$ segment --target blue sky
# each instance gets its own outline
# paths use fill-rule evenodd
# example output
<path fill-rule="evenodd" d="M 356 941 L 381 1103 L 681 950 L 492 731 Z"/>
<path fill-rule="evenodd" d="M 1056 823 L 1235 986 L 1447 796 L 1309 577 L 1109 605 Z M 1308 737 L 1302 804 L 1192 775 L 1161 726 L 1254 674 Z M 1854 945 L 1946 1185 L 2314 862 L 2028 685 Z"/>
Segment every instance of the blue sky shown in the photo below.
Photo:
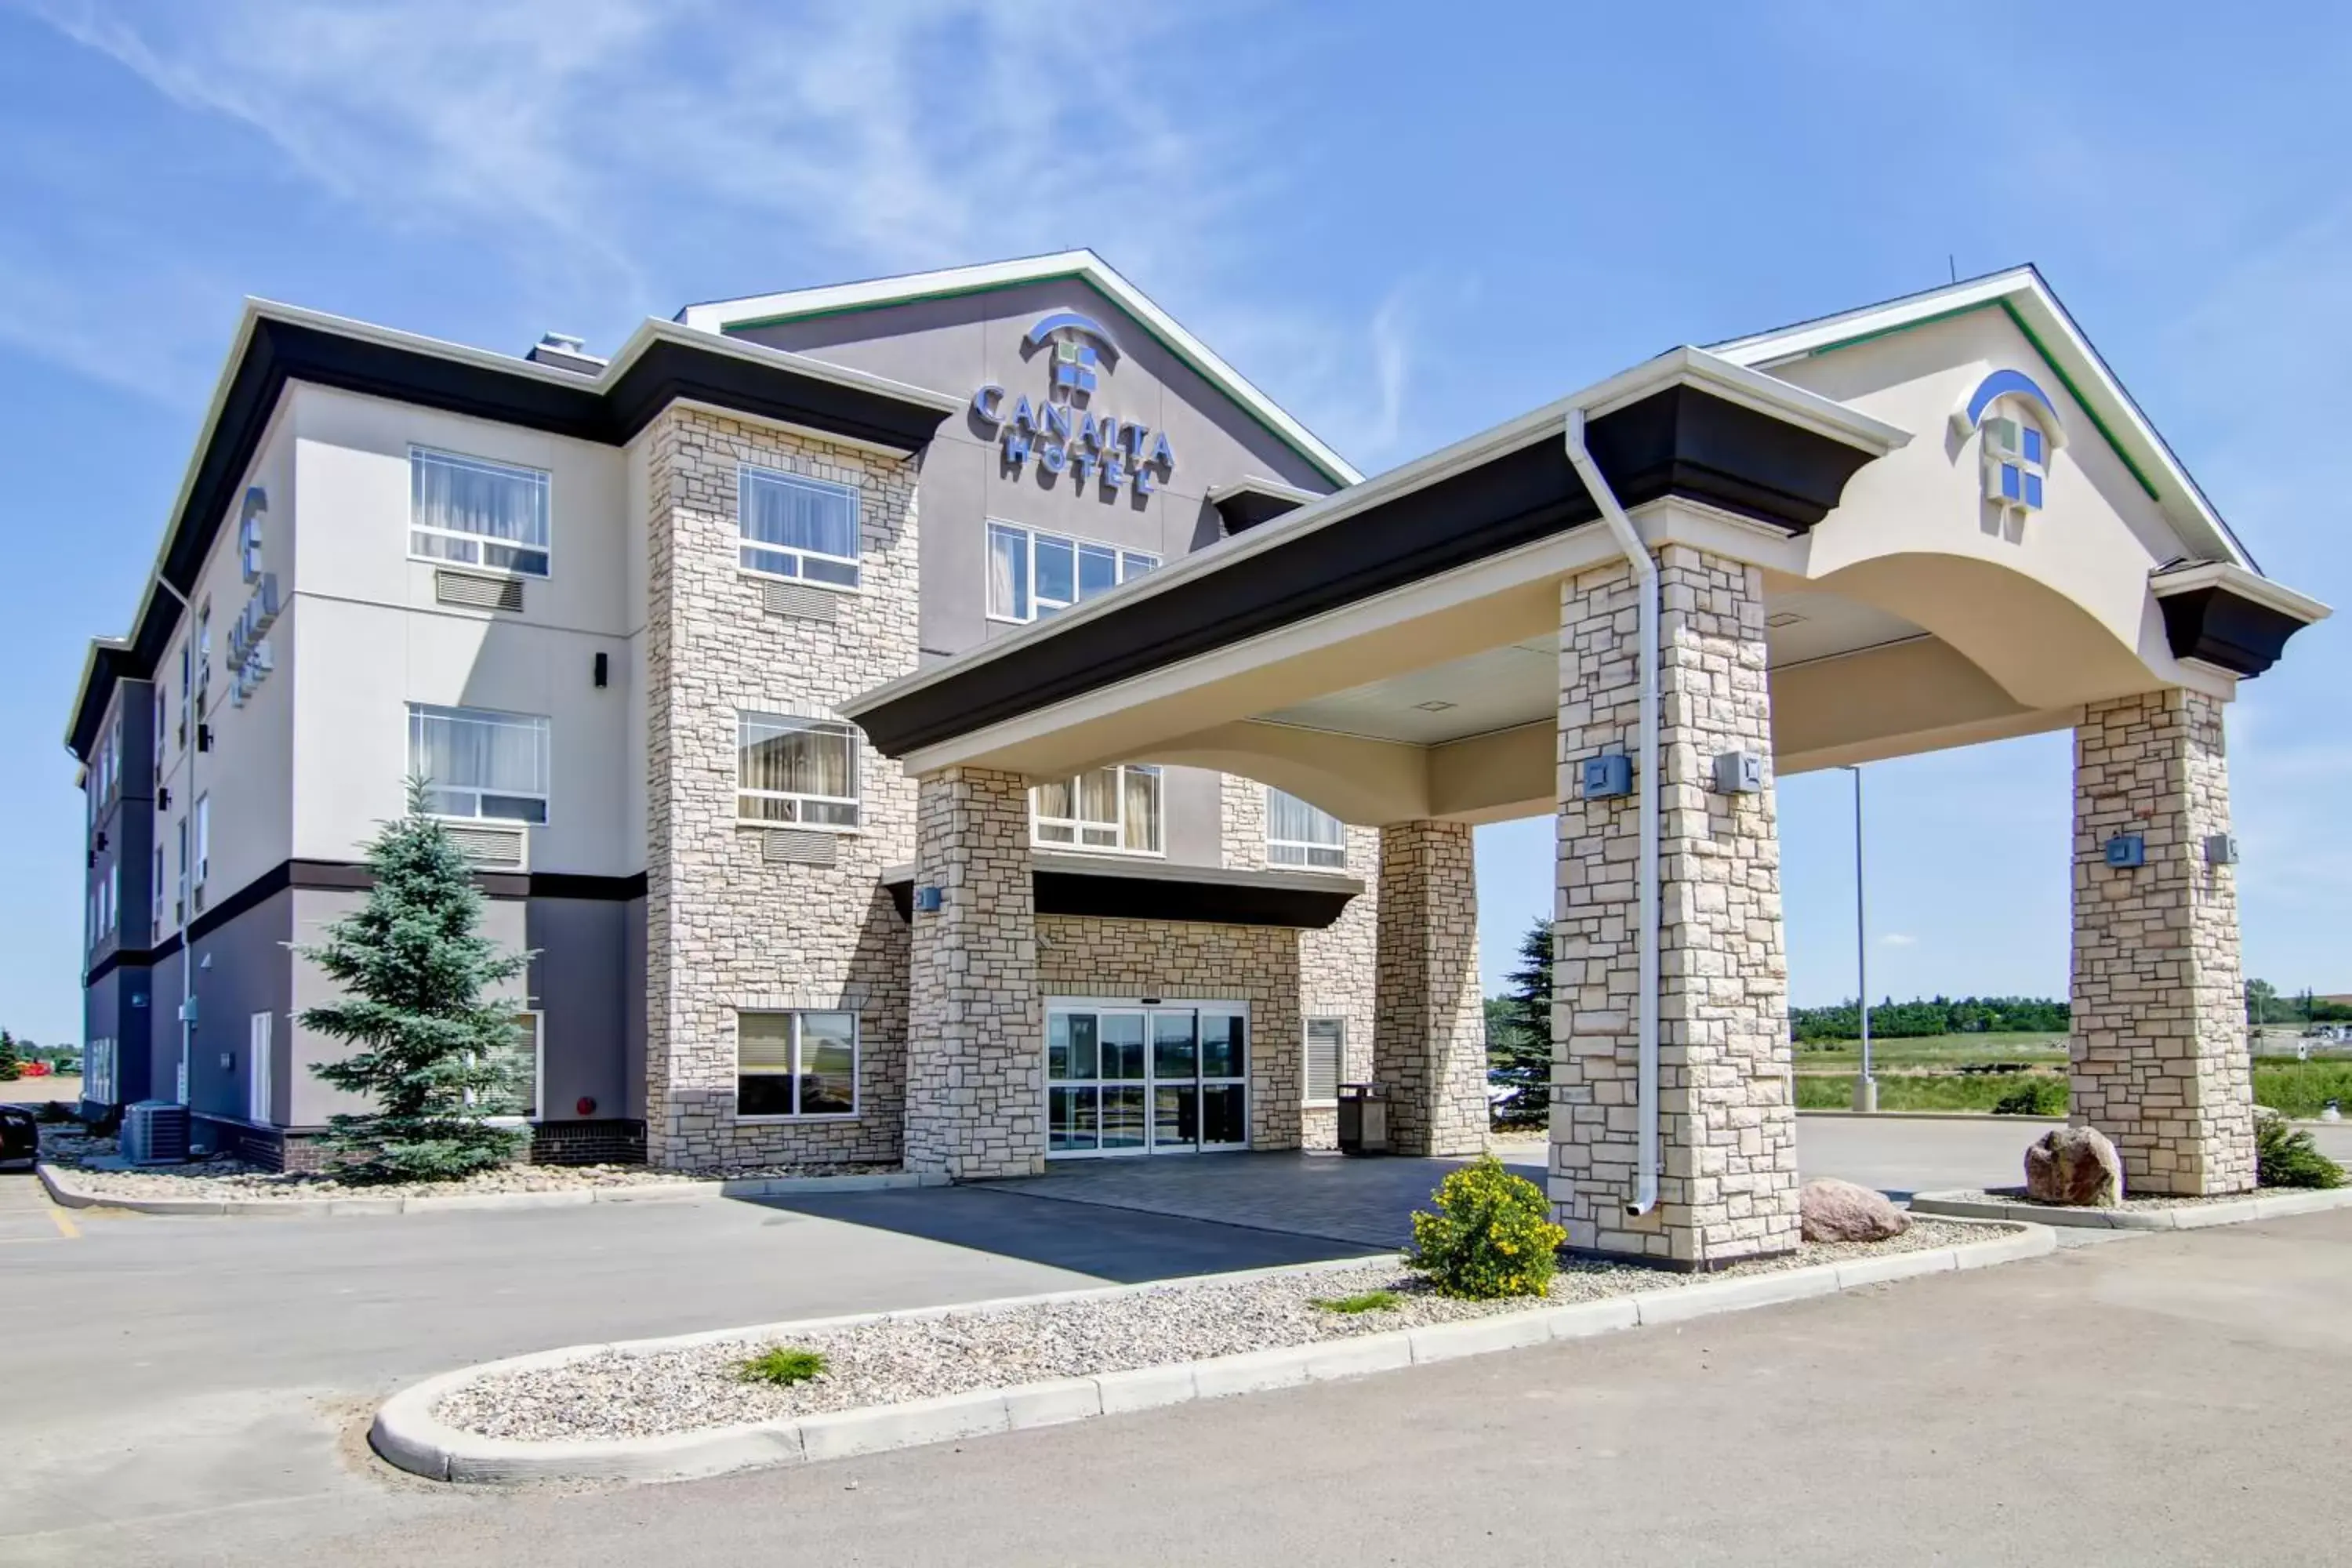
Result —
<path fill-rule="evenodd" d="M 1366 470 L 1391 466 L 1681 342 L 1706 342 L 2034 260 L 2271 573 L 2334 604 L 2352 599 L 2344 513 L 2352 489 L 2352 205 L 2340 153 L 2352 141 L 2352 21 L 2315 5 L 2216 27 L 2210 7 L 2042 8 L 2023 31 L 1947 8 L 1853 5 L 1695 7 L 1456 5 L 1435 27 L 1423 5 L 1122 6 L 1069 15 L 994 4 L 726 5 L 676 0 L 117 4 L 0 0 L 0 526 L 16 544 L 0 719 L 16 741 L 0 769 L 0 1023 L 47 1041 L 78 1035 L 81 809 L 59 738 L 87 637 L 125 627 L 244 295 L 257 294 L 511 352 L 553 327 L 614 345 L 635 319 L 698 300 L 1090 244 Z M 2066 983 L 2068 750 L 2055 735 L 1872 768 L 1873 992 L 2063 992 Z M 2352 775 L 2345 631 L 2314 629 L 2231 710 L 2247 968 L 2284 988 L 2352 989 L 2339 913 L 2352 854 L 2326 808 Z M 1853 992 L 1850 784 L 1839 773 L 1786 780 L 1780 796 L 1793 998 L 1811 1004 Z M 1550 896 L 1548 822 L 1484 830 L 1480 867 L 1490 976 Z"/>

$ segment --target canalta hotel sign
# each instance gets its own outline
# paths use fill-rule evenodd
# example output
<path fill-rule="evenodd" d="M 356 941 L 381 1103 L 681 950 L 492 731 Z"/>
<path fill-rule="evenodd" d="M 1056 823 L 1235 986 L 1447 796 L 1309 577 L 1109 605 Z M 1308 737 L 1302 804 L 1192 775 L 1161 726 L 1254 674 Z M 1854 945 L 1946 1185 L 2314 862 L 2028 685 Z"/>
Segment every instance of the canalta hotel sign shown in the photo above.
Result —
<path fill-rule="evenodd" d="M 1062 310 L 1040 319 L 1025 336 L 1026 345 L 1040 353 L 1050 371 L 1049 387 L 1037 401 L 1020 394 L 1008 411 L 1006 387 L 992 384 L 978 388 L 971 402 L 975 416 L 998 431 L 1004 467 L 1018 471 L 1034 458 L 1049 481 L 1068 471 L 1081 489 L 1094 480 L 1107 498 L 1128 489 L 1138 498 L 1150 497 L 1174 468 L 1174 454 L 1166 435 L 1143 424 L 1097 412 L 1090 406 L 1101 381 L 1109 375 L 1119 353 L 1105 329 L 1086 316 Z"/>

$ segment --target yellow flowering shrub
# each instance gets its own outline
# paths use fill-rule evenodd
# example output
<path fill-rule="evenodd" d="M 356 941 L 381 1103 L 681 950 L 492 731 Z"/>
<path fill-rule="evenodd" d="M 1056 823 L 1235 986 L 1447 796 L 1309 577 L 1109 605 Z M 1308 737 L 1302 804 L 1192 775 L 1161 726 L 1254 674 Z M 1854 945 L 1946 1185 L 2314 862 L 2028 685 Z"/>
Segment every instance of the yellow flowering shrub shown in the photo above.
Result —
<path fill-rule="evenodd" d="M 1495 1157 L 1488 1155 L 1447 1175 L 1432 1194 L 1435 1212 L 1417 1211 L 1412 1215 L 1413 1244 L 1403 1258 L 1407 1267 L 1426 1276 L 1441 1294 L 1475 1299 L 1545 1295 L 1556 1268 L 1556 1252 L 1566 1237 L 1565 1229 L 1550 1221 L 1549 1201 L 1534 1184 L 1509 1173 Z"/>

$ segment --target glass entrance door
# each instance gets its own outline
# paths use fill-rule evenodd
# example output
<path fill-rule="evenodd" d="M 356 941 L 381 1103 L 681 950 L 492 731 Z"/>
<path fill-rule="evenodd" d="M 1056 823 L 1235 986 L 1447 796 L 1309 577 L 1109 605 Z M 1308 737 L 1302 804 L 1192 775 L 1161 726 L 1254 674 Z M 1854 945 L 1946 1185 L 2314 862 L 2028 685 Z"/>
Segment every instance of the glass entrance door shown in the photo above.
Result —
<path fill-rule="evenodd" d="M 1072 1001 L 1048 1004 L 1046 1051 L 1048 1153 L 1058 1158 L 1245 1148 L 1247 1144 L 1247 1015 L 1244 1004 L 1203 1003 L 1165 1006 Z"/>

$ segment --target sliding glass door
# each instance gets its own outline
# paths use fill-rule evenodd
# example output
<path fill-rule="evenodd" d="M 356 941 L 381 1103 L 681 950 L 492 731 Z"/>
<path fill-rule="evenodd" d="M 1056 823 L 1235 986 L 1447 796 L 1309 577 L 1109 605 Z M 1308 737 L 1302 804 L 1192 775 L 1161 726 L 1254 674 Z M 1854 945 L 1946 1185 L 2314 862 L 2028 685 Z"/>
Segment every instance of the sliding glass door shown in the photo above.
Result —
<path fill-rule="evenodd" d="M 1046 1052 L 1048 1153 L 1054 1157 L 1083 1157 L 1244 1148 L 1247 1146 L 1247 1014 L 1244 1004 L 1205 1002 L 1171 1005 L 1055 1000 L 1048 1005 Z"/>

